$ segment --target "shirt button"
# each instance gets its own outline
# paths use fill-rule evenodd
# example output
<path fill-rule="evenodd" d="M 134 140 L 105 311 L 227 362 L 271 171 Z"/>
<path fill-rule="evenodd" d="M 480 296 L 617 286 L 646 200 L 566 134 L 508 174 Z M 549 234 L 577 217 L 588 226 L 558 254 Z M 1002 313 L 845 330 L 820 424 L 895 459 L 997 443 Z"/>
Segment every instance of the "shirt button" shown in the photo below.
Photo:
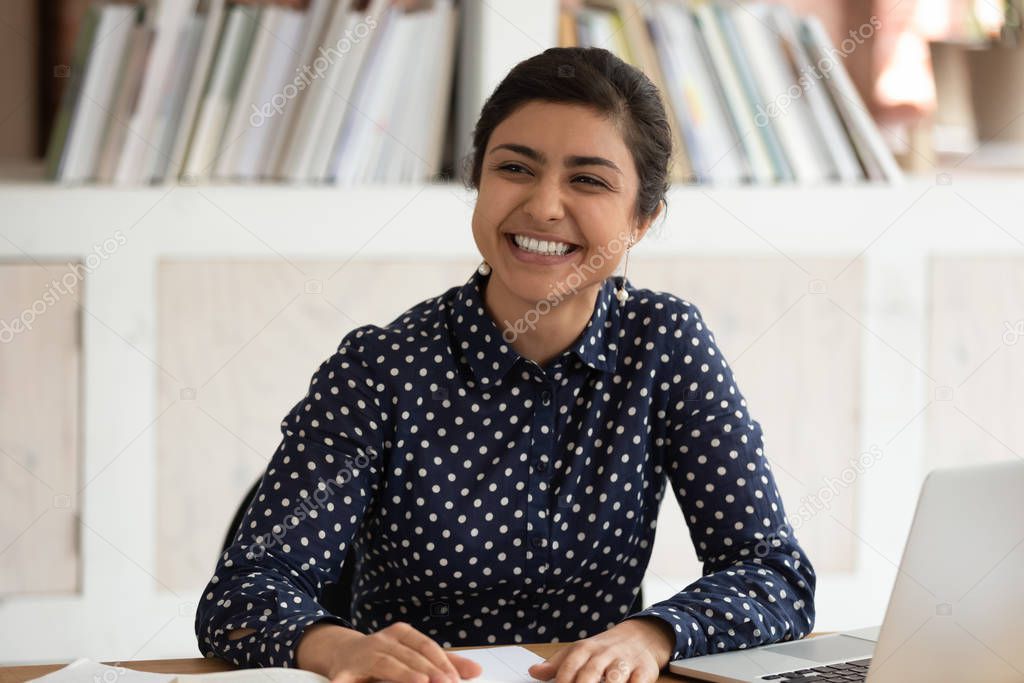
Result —
<path fill-rule="evenodd" d="M 532 541 L 533 547 L 539 549 L 545 547 L 545 540 L 540 537 L 534 537 Z"/>
<path fill-rule="evenodd" d="M 535 468 L 537 472 L 545 472 L 547 469 L 547 463 L 543 461 L 536 462 Z"/>
<path fill-rule="evenodd" d="M 542 402 L 544 406 L 550 405 L 551 401 L 551 392 L 547 390 L 544 390 L 541 395 Z"/>

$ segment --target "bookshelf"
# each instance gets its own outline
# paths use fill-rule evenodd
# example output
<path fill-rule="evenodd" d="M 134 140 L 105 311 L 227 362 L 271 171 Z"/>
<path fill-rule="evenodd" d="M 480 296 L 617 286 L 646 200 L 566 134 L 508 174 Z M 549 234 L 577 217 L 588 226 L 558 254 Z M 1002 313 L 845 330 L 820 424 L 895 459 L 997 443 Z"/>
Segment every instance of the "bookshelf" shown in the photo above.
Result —
<path fill-rule="evenodd" d="M 845 68 L 847 47 L 836 47 L 823 24 L 813 15 L 799 16 L 783 5 L 592 0 L 573 10 L 555 0 L 526 3 L 437 0 L 412 10 L 381 0 L 310 0 L 305 8 L 213 0 L 155 5 L 93 4 L 83 18 L 47 153 L 47 176 L 66 184 L 95 183 L 128 186 L 165 182 L 252 181 L 349 185 L 406 182 L 414 184 L 451 176 L 469 151 L 473 125 L 484 100 L 514 63 L 554 45 L 604 47 L 645 71 L 662 93 L 678 153 L 671 175 L 676 182 L 743 184 L 900 181 L 902 174 Z"/>

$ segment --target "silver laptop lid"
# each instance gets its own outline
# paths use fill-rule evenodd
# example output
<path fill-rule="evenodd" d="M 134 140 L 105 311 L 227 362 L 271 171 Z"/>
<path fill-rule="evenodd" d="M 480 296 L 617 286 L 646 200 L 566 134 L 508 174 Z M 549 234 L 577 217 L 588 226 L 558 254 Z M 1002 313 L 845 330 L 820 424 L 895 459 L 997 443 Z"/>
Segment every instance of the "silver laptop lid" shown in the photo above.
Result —
<path fill-rule="evenodd" d="M 971 467 L 934 470 L 925 478 L 867 681 L 871 683 L 905 683 L 909 681 L 984 681 L 996 683 L 1024 681 L 1024 459 L 1009 462 Z"/>

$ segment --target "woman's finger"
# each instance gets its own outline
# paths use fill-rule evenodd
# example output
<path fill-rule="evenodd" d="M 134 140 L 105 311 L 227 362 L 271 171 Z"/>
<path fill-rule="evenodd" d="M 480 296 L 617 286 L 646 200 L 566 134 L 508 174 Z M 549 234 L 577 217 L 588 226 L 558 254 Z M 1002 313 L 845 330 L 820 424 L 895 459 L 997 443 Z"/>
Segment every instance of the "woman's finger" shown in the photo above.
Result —
<path fill-rule="evenodd" d="M 573 683 L 606 683 L 602 679 L 614 660 L 605 654 L 597 654 L 595 653 L 579 667 L 574 678 L 568 679 Z"/>
<path fill-rule="evenodd" d="M 660 672 L 652 666 L 649 667 L 642 664 L 632 670 L 627 683 L 653 683 L 658 679 Z"/>
<path fill-rule="evenodd" d="M 375 661 L 370 673 L 371 677 L 392 681 L 396 683 L 429 683 L 428 675 L 410 668 L 407 664 L 394 656 L 383 652 L 381 656 Z"/>
<path fill-rule="evenodd" d="M 449 672 L 447 658 L 445 658 L 445 668 L 441 668 L 434 664 L 432 660 L 416 649 L 403 641 L 399 641 L 390 651 L 390 654 L 414 670 L 429 675 L 431 683 L 454 683 L 454 677 L 458 676 Z"/>
<path fill-rule="evenodd" d="M 459 677 L 459 673 L 439 644 L 430 637 L 413 627 L 398 636 L 399 642 L 418 653 L 425 658 L 444 676 L 457 680 Z"/>
<path fill-rule="evenodd" d="M 589 648 L 578 644 L 571 647 L 569 652 L 559 665 L 556 677 L 555 676 L 556 683 L 574 683 L 577 673 L 590 659 L 594 652 Z"/>
<path fill-rule="evenodd" d="M 610 663 L 604 672 L 604 679 L 606 683 L 627 683 L 632 672 L 626 661 L 621 658 L 617 658 Z"/>
<path fill-rule="evenodd" d="M 557 671 L 560 664 L 568 653 L 572 646 L 564 646 L 556 654 L 544 661 L 531 666 L 527 672 L 536 679 L 546 681 L 552 679 Z"/>
<path fill-rule="evenodd" d="M 453 652 L 445 652 L 446 656 L 456 669 L 461 678 L 473 678 L 479 676 L 482 672 L 482 668 L 480 664 L 474 661 Z"/>

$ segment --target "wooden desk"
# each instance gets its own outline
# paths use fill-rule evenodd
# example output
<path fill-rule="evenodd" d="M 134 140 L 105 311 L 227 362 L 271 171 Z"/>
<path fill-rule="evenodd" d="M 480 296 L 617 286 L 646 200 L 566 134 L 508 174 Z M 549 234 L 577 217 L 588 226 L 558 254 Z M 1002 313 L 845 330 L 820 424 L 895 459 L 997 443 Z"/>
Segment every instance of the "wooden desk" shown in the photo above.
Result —
<path fill-rule="evenodd" d="M 117 665 L 137 670 L 158 673 L 179 673 L 186 674 L 228 671 L 236 667 L 218 658 L 194 658 L 158 660 L 141 660 L 125 662 L 102 662 L 111 665 Z M 69 662 L 54 664 L 0 667 L 0 683 L 21 683 L 61 668 Z M 541 643 L 522 646 L 546 659 L 570 643 Z M 686 683 L 694 680 L 668 673 L 666 669 L 658 679 L 658 683 Z M 453 651 L 472 648 L 449 648 Z"/>

